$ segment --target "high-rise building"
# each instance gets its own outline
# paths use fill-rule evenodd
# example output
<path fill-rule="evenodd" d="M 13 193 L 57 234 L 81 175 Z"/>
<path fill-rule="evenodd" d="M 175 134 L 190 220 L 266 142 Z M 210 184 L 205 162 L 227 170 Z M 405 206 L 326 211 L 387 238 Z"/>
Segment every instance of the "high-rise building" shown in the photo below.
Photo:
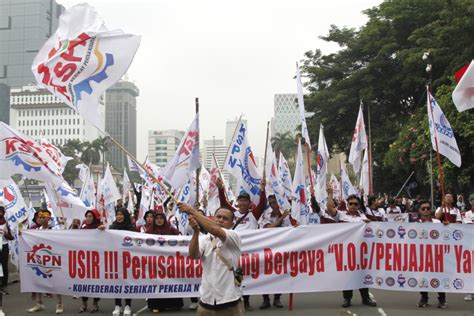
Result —
<path fill-rule="evenodd" d="M 225 141 L 225 145 L 229 145 L 229 144 L 232 140 L 235 130 L 239 121 L 238 117 L 233 120 L 228 120 L 226 124 Z M 247 120 L 245 119 L 241 119 L 242 122 L 247 123 Z"/>
<path fill-rule="evenodd" d="M 297 98 L 297 94 L 274 94 L 274 116 L 272 122 L 272 132 L 272 136 L 274 136 L 278 133 L 282 134 L 288 132 L 289 132 L 293 138 L 297 133 L 297 128 L 300 124 L 300 118 L 299 111 L 296 100 Z"/>
<path fill-rule="evenodd" d="M 106 90 L 106 102 L 105 125 L 105 130 L 110 136 L 124 147 L 127 151 L 136 157 L 137 139 L 137 104 L 136 99 L 139 95 L 139 90 L 135 84 L 128 81 L 121 80 Z M 107 160 L 116 168 L 120 169 L 127 167 L 127 161 L 125 153 L 115 146 L 109 146 L 106 155 Z"/>
<path fill-rule="evenodd" d="M 4 83 L 13 88 L 18 88 L 36 82 L 33 75 L 31 68 L 33 61 L 39 50 L 47 39 L 54 33 L 58 25 L 58 18 L 64 10 L 64 7 L 60 5 L 54 0 L 0 0 L 0 83 Z"/>
<path fill-rule="evenodd" d="M 21 88 L 12 88 L 10 95 L 10 126 L 37 140 L 45 138 L 57 145 L 63 145 L 70 140 L 77 139 L 83 142 L 87 141 L 91 142 L 100 136 L 98 130 L 92 125 L 86 121 L 72 109 L 66 105 L 47 90 L 36 86 L 26 86 Z M 105 108 L 102 98 L 99 104 L 99 110 L 103 115 Z"/>
<path fill-rule="evenodd" d="M 184 135 L 184 131 L 173 130 L 153 131 L 150 130 L 148 134 L 148 158 L 151 162 L 156 164 L 161 167 L 164 167 L 169 160 L 172 159 L 179 145 L 181 140 Z"/>
<path fill-rule="evenodd" d="M 8 85 L 0 83 L 0 121 L 1 121 L 7 124 L 10 124 L 10 88 Z"/>
<path fill-rule="evenodd" d="M 227 154 L 228 146 L 225 144 L 223 139 L 212 139 L 208 140 L 204 140 L 204 146 L 202 150 L 201 156 L 203 160 L 203 164 L 205 168 L 209 171 L 212 165 L 213 153 L 216 158 L 217 163 L 221 169 L 223 175 L 226 180 L 229 181 L 229 174 L 227 170 L 222 169 Z"/>

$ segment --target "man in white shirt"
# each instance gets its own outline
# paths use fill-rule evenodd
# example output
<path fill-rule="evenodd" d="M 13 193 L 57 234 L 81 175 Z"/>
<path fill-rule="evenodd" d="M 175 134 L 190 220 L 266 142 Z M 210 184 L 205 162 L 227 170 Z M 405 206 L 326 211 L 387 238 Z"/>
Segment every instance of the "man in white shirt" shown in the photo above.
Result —
<path fill-rule="evenodd" d="M 440 220 L 432 217 L 431 205 L 430 201 L 421 201 L 419 207 L 419 213 L 420 217 L 418 221 L 420 223 L 440 223 Z M 447 305 L 446 304 L 446 293 L 442 292 L 438 292 L 438 308 L 442 309 L 446 309 Z M 417 307 L 424 308 L 428 306 L 428 292 L 420 292 L 421 298 Z"/>
<path fill-rule="evenodd" d="M 452 194 L 450 193 L 446 193 L 444 199 L 443 205 L 436 210 L 435 215 L 436 218 L 446 223 L 446 222 L 453 223 L 461 223 L 462 219 L 461 214 L 458 208 L 454 206 L 454 199 Z"/>
<path fill-rule="evenodd" d="M 197 316 L 243 315 L 243 308 L 241 300 L 242 296 L 240 285 L 241 279 L 236 277 L 236 273 L 241 253 L 241 240 L 239 235 L 235 231 L 231 230 L 233 226 L 234 215 L 233 211 L 222 207 L 216 210 L 213 222 L 191 206 L 187 204 L 180 203 L 178 206 L 180 210 L 189 214 L 189 222 L 194 231 L 189 247 L 189 255 L 194 259 L 202 259 L 203 274 L 200 289 L 200 299 L 197 311 Z M 207 231 L 208 235 L 200 237 L 200 229 Z"/>

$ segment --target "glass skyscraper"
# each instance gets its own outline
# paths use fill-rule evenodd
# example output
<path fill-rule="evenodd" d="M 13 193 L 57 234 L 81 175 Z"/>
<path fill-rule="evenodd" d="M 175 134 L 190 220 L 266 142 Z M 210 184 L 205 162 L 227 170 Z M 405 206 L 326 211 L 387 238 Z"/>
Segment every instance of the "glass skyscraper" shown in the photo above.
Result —
<path fill-rule="evenodd" d="M 0 0 L 0 83 L 4 83 L 13 88 L 20 87 L 36 82 L 30 67 L 37 53 L 44 43 L 55 31 L 58 25 L 59 17 L 65 9 L 54 0 Z"/>

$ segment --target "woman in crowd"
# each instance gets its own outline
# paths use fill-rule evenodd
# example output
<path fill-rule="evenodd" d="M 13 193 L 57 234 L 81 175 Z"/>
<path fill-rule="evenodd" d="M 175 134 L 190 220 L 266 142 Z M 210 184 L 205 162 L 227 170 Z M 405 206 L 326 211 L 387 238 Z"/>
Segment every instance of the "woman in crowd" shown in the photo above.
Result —
<path fill-rule="evenodd" d="M 99 212 L 96 209 L 92 209 L 85 212 L 85 219 L 80 227 L 80 229 L 97 229 L 102 225 Z M 90 313 L 96 313 L 99 309 L 98 303 L 100 299 L 101 298 L 93 298 L 93 301 L 92 306 L 90 310 Z M 82 305 L 80 308 L 79 312 L 82 313 L 86 311 L 87 311 L 87 307 L 88 297 L 82 297 Z"/>
<path fill-rule="evenodd" d="M 145 213 L 143 218 L 145 222 L 145 224 L 137 227 L 137 231 L 140 232 L 145 233 L 153 228 L 154 222 L 154 212 L 150 210 L 146 212 Z"/>
<path fill-rule="evenodd" d="M 136 231 L 136 227 L 132 225 L 130 215 L 127 209 L 123 208 L 117 208 L 115 215 L 116 218 L 109 228 L 109 229 L 113 230 L 117 230 Z M 131 316 L 132 314 L 131 303 L 132 299 L 125 299 L 125 306 L 123 310 L 123 316 Z M 121 314 L 122 306 L 122 299 L 115 299 L 115 308 L 112 314 L 114 316 L 118 316 Z M 105 227 L 102 225 L 98 228 L 103 230 Z"/>
<path fill-rule="evenodd" d="M 157 212 L 155 215 L 153 225 L 146 233 L 158 235 L 179 235 L 178 230 L 171 226 L 166 219 L 166 215 L 162 212 Z M 174 310 L 179 309 L 183 307 L 183 298 L 176 298 L 158 299 L 152 298 L 154 299 L 148 299 L 148 308 L 152 310 L 155 313 L 165 310 Z"/>

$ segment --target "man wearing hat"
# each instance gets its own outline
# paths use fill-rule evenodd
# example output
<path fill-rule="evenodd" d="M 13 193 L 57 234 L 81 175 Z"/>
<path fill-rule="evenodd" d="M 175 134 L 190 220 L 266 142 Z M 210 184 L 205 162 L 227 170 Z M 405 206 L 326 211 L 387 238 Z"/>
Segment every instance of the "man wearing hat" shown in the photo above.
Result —
<path fill-rule="evenodd" d="M 234 208 L 227 200 L 225 196 L 223 181 L 218 177 L 216 184 L 218 188 L 221 207 L 234 211 L 234 225 L 232 229 L 238 231 L 251 230 L 258 229 L 258 222 L 266 207 L 267 202 L 265 188 L 266 180 L 262 179 L 260 183 L 260 198 L 257 206 L 252 207 L 250 196 L 247 192 L 241 192 L 237 198 L 237 209 Z M 252 311 L 253 309 L 250 304 L 248 295 L 243 295 L 245 311 Z"/>

